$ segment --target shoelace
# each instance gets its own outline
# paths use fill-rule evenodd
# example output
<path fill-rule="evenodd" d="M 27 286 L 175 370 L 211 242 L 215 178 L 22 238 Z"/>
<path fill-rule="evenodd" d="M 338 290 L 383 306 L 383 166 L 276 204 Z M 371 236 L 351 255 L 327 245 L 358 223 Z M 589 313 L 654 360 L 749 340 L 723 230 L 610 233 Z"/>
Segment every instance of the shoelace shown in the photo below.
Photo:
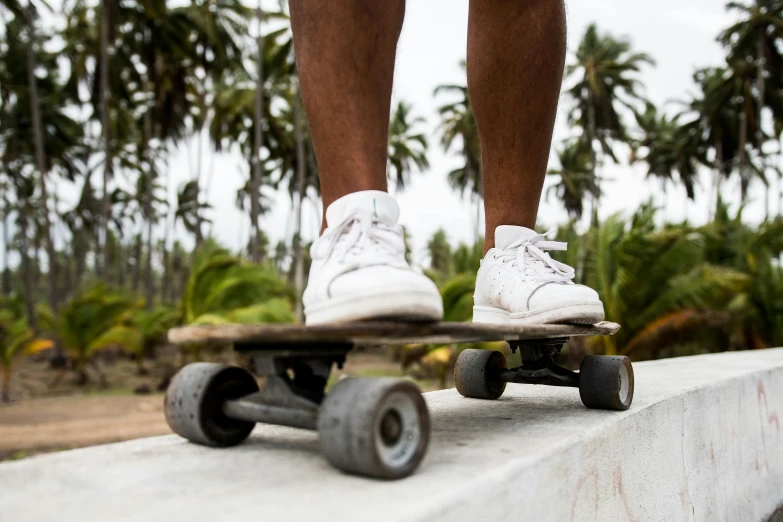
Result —
<path fill-rule="evenodd" d="M 368 249 L 374 250 L 377 255 L 384 255 L 397 257 L 405 251 L 404 241 L 398 225 L 391 226 L 375 221 L 371 211 L 358 211 L 349 216 L 334 229 L 327 230 L 321 238 L 314 243 L 311 253 L 312 259 L 324 259 L 330 256 L 342 239 L 339 255 L 340 262 Z"/>
<path fill-rule="evenodd" d="M 537 234 L 529 238 L 522 239 L 512 243 L 495 255 L 495 259 L 502 259 L 502 264 L 511 258 L 511 266 L 517 267 L 518 271 L 528 276 L 532 276 L 541 281 L 571 281 L 575 275 L 574 269 L 568 265 L 553 259 L 544 250 L 566 251 L 568 243 L 545 240 L 554 236 L 555 231 L 549 231 L 542 234 Z"/>

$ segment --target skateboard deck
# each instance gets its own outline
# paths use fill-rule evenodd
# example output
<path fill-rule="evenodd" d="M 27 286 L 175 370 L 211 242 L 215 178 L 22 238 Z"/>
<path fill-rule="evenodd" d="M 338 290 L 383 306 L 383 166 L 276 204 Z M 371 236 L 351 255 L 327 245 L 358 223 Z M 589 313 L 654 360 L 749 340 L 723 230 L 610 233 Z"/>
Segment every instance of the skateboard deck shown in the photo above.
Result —
<path fill-rule="evenodd" d="M 492 400 L 499 399 L 508 383 L 533 384 L 578 388 L 583 404 L 591 409 L 628 410 L 633 397 L 633 369 L 627 356 L 586 356 L 578 373 L 556 365 L 554 358 L 571 336 L 614 335 L 621 326 L 608 322 L 591 325 L 542 324 L 521 326 L 439 322 L 419 323 L 377 321 L 311 326 L 293 325 L 194 325 L 171 329 L 168 336 L 171 344 L 227 344 L 253 360 L 253 373 L 240 367 L 201 362 L 189 364 L 180 370 L 167 389 L 164 411 L 171 430 L 192 442 L 217 447 L 233 446 L 245 440 L 257 423 L 275 424 L 319 431 L 322 452 L 332 464 L 343 471 L 377 478 L 398 479 L 415 471 L 427 451 L 431 429 L 428 408 L 417 386 L 409 380 L 394 378 L 341 378 L 326 392 L 333 366 L 341 367 L 355 346 L 417 344 L 450 344 L 507 341 L 513 353 L 519 350 L 523 365 L 509 369 L 503 352 L 471 348 L 462 350 L 453 365 L 456 390 L 466 398 Z M 255 375 L 265 380 L 261 389 Z"/>
<path fill-rule="evenodd" d="M 319 345 L 340 344 L 370 345 L 385 344 L 441 344 L 548 339 L 598 335 L 612 335 L 620 329 L 620 324 L 604 322 L 589 326 L 581 325 L 549 324 L 518 326 L 446 322 L 424 323 L 406 323 L 386 321 L 307 326 L 263 324 L 259 325 L 195 325 L 171 329 L 168 336 L 169 341 L 175 344 L 200 343 L 233 343 L 241 345 L 309 345 L 314 348 Z"/>

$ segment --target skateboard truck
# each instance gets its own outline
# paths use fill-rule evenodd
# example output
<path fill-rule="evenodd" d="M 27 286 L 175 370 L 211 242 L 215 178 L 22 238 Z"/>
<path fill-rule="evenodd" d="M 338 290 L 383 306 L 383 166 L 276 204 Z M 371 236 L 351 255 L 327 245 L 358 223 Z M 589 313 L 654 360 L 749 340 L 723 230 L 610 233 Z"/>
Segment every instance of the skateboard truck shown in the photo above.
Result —
<path fill-rule="evenodd" d="M 509 343 L 513 354 L 519 349 L 523 362 L 521 366 L 509 369 L 501 369 L 496 373 L 495 378 L 504 382 L 547 385 L 552 386 L 579 387 L 579 374 L 556 364 L 552 358 L 555 353 L 559 353 L 563 346 L 567 342 L 568 338 L 555 338 L 553 339 L 514 341 Z"/>
<path fill-rule="evenodd" d="M 222 411 L 227 417 L 250 422 L 282 425 L 312 430 L 317 430 L 318 409 L 325 396 L 324 390 L 333 364 L 340 366 L 344 363 L 347 354 L 353 346 L 349 344 L 338 344 L 325 346 L 314 353 L 308 354 L 308 346 L 288 345 L 282 351 L 279 346 L 272 347 L 267 344 L 236 344 L 235 349 L 252 358 L 255 374 L 267 379 L 263 389 L 252 394 L 225 402 Z"/>

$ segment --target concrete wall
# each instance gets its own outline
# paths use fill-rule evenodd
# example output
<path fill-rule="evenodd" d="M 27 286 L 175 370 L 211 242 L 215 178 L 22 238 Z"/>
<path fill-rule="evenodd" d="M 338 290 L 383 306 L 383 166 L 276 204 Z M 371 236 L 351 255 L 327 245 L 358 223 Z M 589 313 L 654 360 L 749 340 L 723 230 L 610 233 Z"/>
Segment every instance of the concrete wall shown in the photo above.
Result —
<path fill-rule="evenodd" d="M 426 394 L 433 418 L 433 440 L 428 457 L 415 475 L 399 482 L 383 482 L 347 476 L 329 467 L 318 454 L 317 434 L 286 428 L 259 426 L 246 444 L 225 451 L 202 448 L 169 436 L 72 451 L 0 464 L 0 521 L 103 521 L 337 520 L 376 521 L 380 520 L 659 521 L 766 521 L 783 501 L 783 349 L 692 357 L 637 364 L 635 405 L 627 412 L 590 411 L 582 407 L 576 390 L 510 384 L 504 397 L 494 403 L 465 399 L 452 390 Z"/>

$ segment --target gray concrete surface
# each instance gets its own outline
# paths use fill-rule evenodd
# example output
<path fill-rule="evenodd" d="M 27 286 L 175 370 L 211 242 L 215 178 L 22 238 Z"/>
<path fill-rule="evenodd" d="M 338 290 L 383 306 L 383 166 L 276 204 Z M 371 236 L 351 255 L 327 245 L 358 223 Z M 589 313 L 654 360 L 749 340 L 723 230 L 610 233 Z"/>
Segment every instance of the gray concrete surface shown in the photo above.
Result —
<path fill-rule="evenodd" d="M 70 451 L 0 464 L 0 522 L 259 521 L 384 521 L 388 520 L 455 521 L 545 520 L 610 521 L 767 521 L 783 499 L 783 348 L 666 360 L 636 364 L 636 397 L 628 412 L 589 411 L 582 406 L 576 390 L 511 384 L 498 402 L 463 399 L 453 389 L 426 395 L 435 426 L 429 455 L 416 475 L 398 482 L 384 482 L 347 476 L 331 468 L 319 455 L 316 433 L 260 425 L 245 445 L 226 450 L 206 449 L 169 436 Z"/>

